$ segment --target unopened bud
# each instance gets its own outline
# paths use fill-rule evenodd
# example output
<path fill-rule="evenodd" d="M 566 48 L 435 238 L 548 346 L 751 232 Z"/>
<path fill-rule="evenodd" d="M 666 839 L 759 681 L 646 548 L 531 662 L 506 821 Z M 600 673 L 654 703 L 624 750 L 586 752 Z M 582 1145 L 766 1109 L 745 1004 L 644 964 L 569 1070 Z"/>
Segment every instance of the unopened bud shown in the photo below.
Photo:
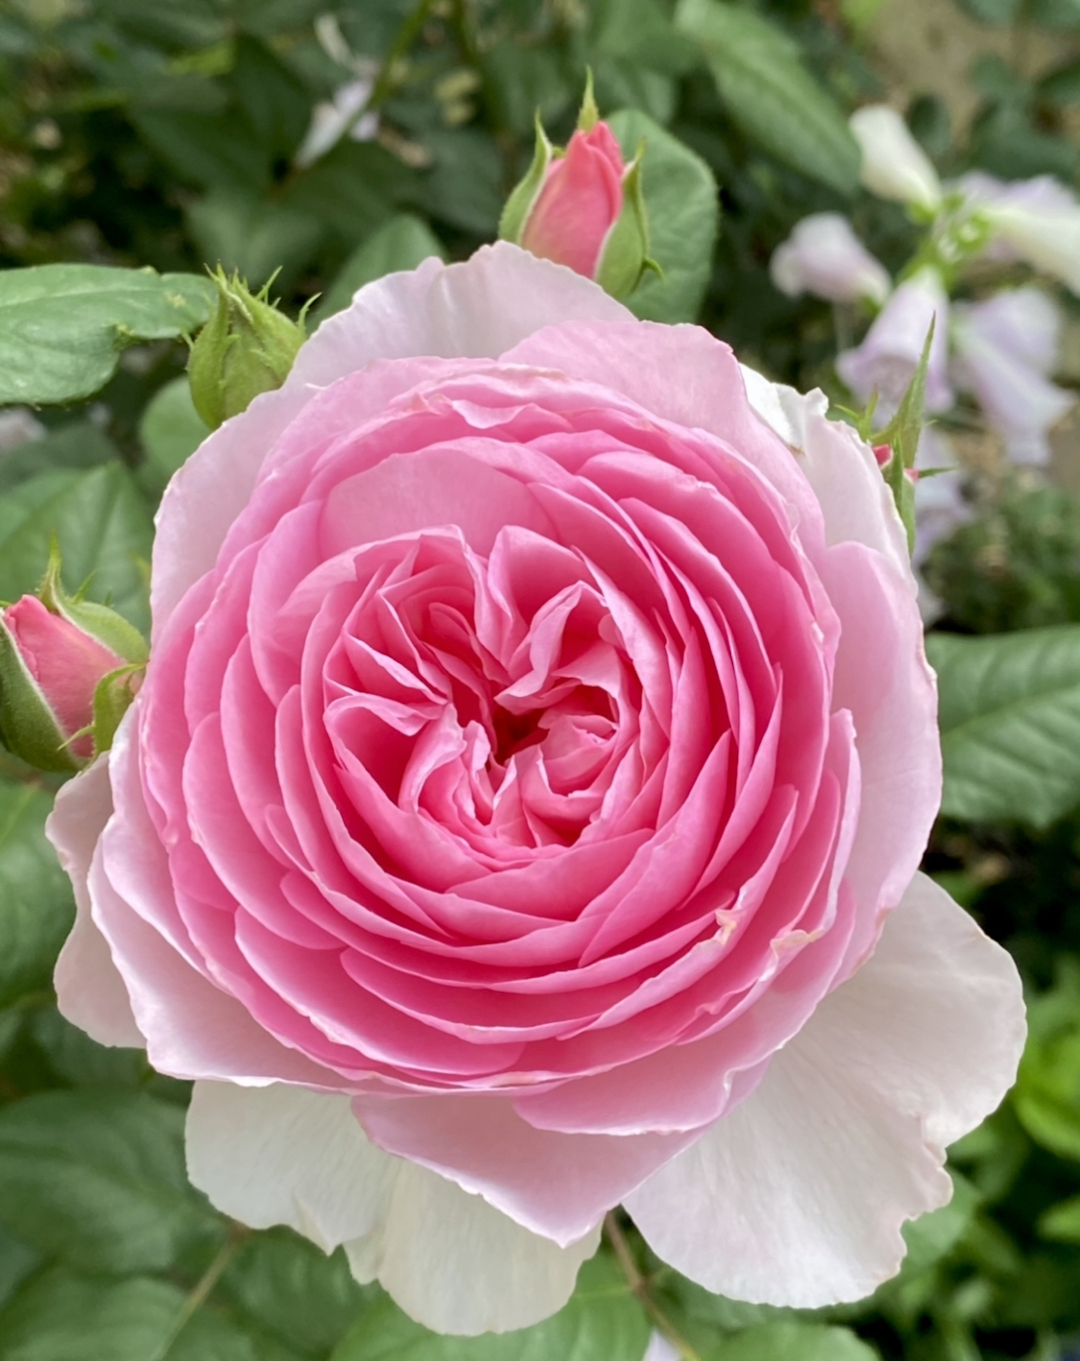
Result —
<path fill-rule="evenodd" d="M 76 771 L 111 743 L 113 734 L 136 689 L 146 657 L 146 644 L 139 632 L 108 607 L 66 595 L 59 582 L 59 560 L 55 553 L 38 596 L 26 595 L 0 612 L 0 732 L 9 750 L 37 769 L 58 772 Z"/>
<path fill-rule="evenodd" d="M 188 369 L 192 399 L 198 413 L 212 430 L 220 426 L 224 421 L 245 410 L 257 395 L 280 387 L 290 372 L 298 350 L 306 338 L 303 318 L 295 323 L 268 300 L 269 283 L 254 295 L 235 272 L 230 280 L 220 267 L 212 277 L 218 295 L 215 310 L 193 344 Z"/>
<path fill-rule="evenodd" d="M 528 173 L 510 196 L 500 222 L 500 237 L 517 243 L 537 256 L 558 262 L 600 283 L 613 296 L 622 298 L 633 292 L 646 268 L 655 266 L 648 256 L 648 227 L 641 182 L 643 147 L 631 162 L 626 162 L 611 128 L 599 118 L 589 82 L 577 129 L 564 151 L 553 148 L 538 120 L 535 157 Z"/>

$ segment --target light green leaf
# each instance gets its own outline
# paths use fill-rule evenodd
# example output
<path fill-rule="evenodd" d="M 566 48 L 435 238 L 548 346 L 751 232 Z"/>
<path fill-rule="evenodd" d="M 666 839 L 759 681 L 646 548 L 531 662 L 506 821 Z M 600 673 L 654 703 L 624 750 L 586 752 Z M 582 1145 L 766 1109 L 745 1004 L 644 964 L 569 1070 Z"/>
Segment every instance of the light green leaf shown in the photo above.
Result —
<path fill-rule="evenodd" d="M 1010 1102 L 1025 1131 L 1040 1145 L 1061 1157 L 1080 1161 L 1080 969 L 1070 956 L 1059 958 L 1056 986 L 1031 1000 L 1028 1011 L 1029 1035 Z"/>
<path fill-rule="evenodd" d="M 649 273 L 625 302 L 637 316 L 650 320 L 673 322 L 696 320 L 711 275 L 713 249 L 718 231 L 719 203 L 717 186 L 710 167 L 693 151 L 643 113 L 635 110 L 620 110 L 607 119 L 626 157 L 631 160 L 643 139 L 646 145 L 642 167 L 642 184 L 649 229 L 649 252 L 662 269 L 662 277 Z"/>
<path fill-rule="evenodd" d="M 878 1361 L 878 1353 L 849 1329 L 808 1323 L 783 1321 L 759 1325 L 727 1337 L 717 1349 L 717 1361 L 769 1361 Z"/>
<path fill-rule="evenodd" d="M 113 377 L 121 351 L 137 341 L 168 339 L 197 329 L 208 317 L 213 293 L 208 280 L 184 274 L 160 275 L 151 270 L 128 270 L 95 265 L 53 264 L 0 272 L 0 403 L 62 404 L 90 396 Z"/>
<path fill-rule="evenodd" d="M 762 149 L 811 178 L 845 194 L 853 193 L 859 181 L 860 151 L 837 104 L 801 64 L 798 47 L 784 33 L 758 14 L 721 0 L 680 0 L 676 13 L 677 27 L 698 42 L 732 120 Z"/>
<path fill-rule="evenodd" d="M 49 987 L 53 964 L 73 921 L 74 909 L 70 885 L 43 833 L 44 823 L 52 807 L 52 794 L 34 784 L 0 783 L 0 1005 L 7 1005 L 29 992 Z"/>
<path fill-rule="evenodd" d="M 35 1094 L 0 1109 L 0 1222 L 31 1246 L 81 1271 L 119 1274 L 170 1267 L 195 1241 L 220 1234 L 221 1221 L 188 1186 L 183 1163 L 183 1110 L 141 1092 L 89 1089 Z"/>
<path fill-rule="evenodd" d="M 147 405 L 139 425 L 139 434 L 146 453 L 146 460 L 138 469 L 137 476 L 142 486 L 155 498 L 161 495 L 169 480 L 210 432 L 196 411 L 191 396 L 188 378 L 182 375 L 164 385 Z"/>
<path fill-rule="evenodd" d="M 348 259 L 315 309 L 313 321 L 315 325 L 348 306 L 355 292 L 366 284 L 395 271 L 415 269 L 424 259 L 433 256 L 445 260 L 445 248 L 424 220 L 412 214 L 404 213 L 392 218 L 364 241 Z"/>
<path fill-rule="evenodd" d="M 1074 1244 L 1080 1244 L 1080 1196 L 1076 1196 L 1051 1207 L 1038 1220 L 1038 1231 L 1044 1238 Z"/>
<path fill-rule="evenodd" d="M 42 472 L 63 469 L 88 469 L 119 458 L 119 451 L 114 443 L 100 430 L 88 421 L 74 421 L 51 430 L 43 438 L 25 443 L 5 453 L 0 461 L 0 493 L 4 493 L 21 482 Z"/>
<path fill-rule="evenodd" d="M 150 510 L 130 471 L 122 464 L 111 463 L 87 472 L 59 471 L 45 473 L 24 482 L 0 499 L 0 600 L 10 601 L 35 590 L 47 568 L 51 536 L 56 535 L 62 555 L 64 583 L 70 593 L 88 583 L 88 598 L 108 603 L 143 632 L 149 625 L 145 564 L 149 559 L 153 534 Z"/>
<path fill-rule="evenodd" d="M 332 1354 L 331 1361 L 556 1361 L 641 1361 L 648 1344 L 650 1326 L 642 1305 L 631 1293 L 618 1267 L 604 1254 L 583 1266 L 576 1294 L 558 1314 L 535 1327 L 514 1332 L 470 1338 L 439 1336 L 414 1323 L 386 1297 L 374 1304 Z"/>
<path fill-rule="evenodd" d="M 1020 820 L 1044 828 L 1080 801 L 1080 625 L 1065 626 L 980 637 L 933 634 L 927 640 L 928 655 L 939 675 L 940 721 L 945 769 L 943 813 L 967 820 Z"/>

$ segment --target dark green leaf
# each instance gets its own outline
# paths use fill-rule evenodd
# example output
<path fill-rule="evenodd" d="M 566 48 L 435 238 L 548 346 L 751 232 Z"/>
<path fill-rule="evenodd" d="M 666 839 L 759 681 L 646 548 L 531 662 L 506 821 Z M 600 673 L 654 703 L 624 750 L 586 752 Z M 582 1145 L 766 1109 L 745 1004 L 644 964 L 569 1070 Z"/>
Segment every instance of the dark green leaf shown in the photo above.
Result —
<path fill-rule="evenodd" d="M 666 322 L 696 321 L 711 274 L 713 249 L 718 229 L 719 205 L 717 185 L 709 167 L 697 154 L 642 113 L 623 109 L 608 120 L 628 160 L 634 156 L 643 139 L 646 146 L 642 167 L 642 182 L 650 236 L 650 253 L 663 270 L 662 278 L 648 272 L 626 303 L 641 318 Z"/>
<path fill-rule="evenodd" d="M 204 189 L 233 189 L 258 195 L 269 189 L 272 169 L 271 156 L 252 144 L 252 132 L 245 118 L 229 114 L 179 111 L 160 111 L 141 108 L 132 112 L 132 120 L 145 142 L 185 182 Z"/>
<path fill-rule="evenodd" d="M 287 290 L 300 272 L 309 264 L 319 246 L 324 229 L 317 218 L 303 211 L 224 188 L 214 190 L 188 208 L 187 217 L 192 234 L 207 264 L 215 267 L 220 264 L 229 272 L 238 271 L 254 289 L 265 283 L 279 270 L 281 275 L 275 282 L 275 293 Z"/>
<path fill-rule="evenodd" d="M 5 454 L 0 463 L 0 494 L 39 473 L 59 469 L 88 469 L 118 458 L 118 449 L 102 431 L 88 421 L 77 421 L 51 429 L 43 438 L 25 443 Z"/>
<path fill-rule="evenodd" d="M 0 1312 L 21 1283 L 40 1265 L 41 1255 L 4 1229 L 0 1227 Z"/>
<path fill-rule="evenodd" d="M 323 297 L 316 306 L 313 325 L 348 307 L 355 292 L 366 284 L 391 272 L 413 269 L 431 255 L 445 260 L 444 247 L 425 222 L 414 214 L 398 214 L 363 242 L 346 262 Z"/>
<path fill-rule="evenodd" d="M 35 1010 L 28 1023 L 30 1032 L 35 1042 L 48 1058 L 50 1066 L 59 1077 L 74 1086 L 114 1086 L 137 1087 L 148 1075 L 150 1070 L 142 1050 L 104 1047 L 96 1043 L 81 1030 L 63 1018 L 54 1006 L 43 1006 Z"/>
<path fill-rule="evenodd" d="M 1080 626 L 1066 626 L 975 638 L 933 633 L 927 640 L 929 658 L 938 671 L 945 784 L 942 808 L 948 815 L 969 820 L 1020 820 L 1042 828 L 1080 802 Z"/>
<path fill-rule="evenodd" d="M 139 426 L 139 434 L 146 453 L 146 460 L 138 470 L 137 476 L 143 487 L 156 498 L 162 493 L 167 483 L 210 432 L 194 408 L 187 376 L 175 379 L 161 388 L 147 406 Z"/>
<path fill-rule="evenodd" d="M 185 1175 L 182 1136 L 184 1115 L 180 1109 L 143 1093 L 100 1089 L 33 1094 L 0 1110 L 0 1222 L 28 1244 L 81 1271 L 118 1274 L 169 1267 L 193 1241 L 219 1233 L 219 1221 L 189 1187 Z"/>
<path fill-rule="evenodd" d="M 52 807 L 52 794 L 36 785 L 0 781 L 0 1005 L 8 1005 L 24 994 L 49 987 L 53 965 L 73 919 L 73 904 L 69 881 L 61 869 L 54 851 L 44 837 L 44 822 Z"/>
<path fill-rule="evenodd" d="M 792 41 L 764 17 L 722 0 L 680 0 L 676 14 L 679 28 L 699 43 L 730 116 L 763 150 L 810 177 L 846 195 L 854 192 L 860 178 L 860 150 L 834 100 L 806 70 Z"/>
<path fill-rule="evenodd" d="M 329 1257 L 311 1243 L 286 1229 L 251 1235 L 244 1243 L 222 1283 L 221 1292 L 236 1302 L 245 1314 L 286 1345 L 322 1355 L 330 1350 L 362 1312 L 368 1293 L 354 1281 L 342 1251 Z"/>
<path fill-rule="evenodd" d="M 467 1338 L 439 1336 L 414 1323 L 386 1297 L 373 1305 L 333 1353 L 332 1361 L 556 1361 L 641 1361 L 651 1332 L 645 1310 L 631 1293 L 619 1269 L 604 1256 L 583 1267 L 577 1291 L 565 1308 L 549 1320 L 532 1328 L 504 1334 Z"/>
<path fill-rule="evenodd" d="M 159 275 L 151 270 L 126 270 L 94 265 L 54 264 L 0 272 L 0 403 L 65 403 L 92 395 L 112 377 L 121 351 L 137 341 L 173 338 L 196 329 L 209 315 L 212 293 L 209 281 L 190 275 Z"/>
<path fill-rule="evenodd" d="M 145 565 L 149 559 L 153 531 L 149 509 L 130 472 L 122 464 L 112 463 L 88 472 L 47 472 L 24 482 L 0 500 L 0 600 L 12 600 L 35 589 L 45 572 L 51 536 L 56 535 L 62 554 L 64 583 L 71 593 L 89 582 L 88 597 L 110 604 L 141 630 L 149 625 Z"/>

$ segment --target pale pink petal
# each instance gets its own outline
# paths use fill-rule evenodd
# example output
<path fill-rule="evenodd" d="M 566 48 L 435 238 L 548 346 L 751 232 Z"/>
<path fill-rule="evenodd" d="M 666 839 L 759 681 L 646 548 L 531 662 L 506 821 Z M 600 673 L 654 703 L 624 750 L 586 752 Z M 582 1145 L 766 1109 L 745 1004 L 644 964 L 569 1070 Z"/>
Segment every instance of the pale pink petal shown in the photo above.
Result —
<path fill-rule="evenodd" d="M 627 1198 L 627 1207 L 654 1250 L 669 1264 L 707 1288 L 738 1299 L 807 1308 L 862 1298 L 897 1270 L 905 1249 L 900 1224 L 948 1201 L 952 1184 L 944 1169 L 945 1144 L 977 1125 L 999 1102 L 1014 1078 L 1025 1035 L 1020 982 L 1010 957 L 982 934 L 970 917 L 929 880 L 919 875 L 891 916 L 875 954 L 855 976 L 823 1002 L 800 1034 L 775 1056 L 759 1088 L 690 1149 L 675 1158 Z"/>

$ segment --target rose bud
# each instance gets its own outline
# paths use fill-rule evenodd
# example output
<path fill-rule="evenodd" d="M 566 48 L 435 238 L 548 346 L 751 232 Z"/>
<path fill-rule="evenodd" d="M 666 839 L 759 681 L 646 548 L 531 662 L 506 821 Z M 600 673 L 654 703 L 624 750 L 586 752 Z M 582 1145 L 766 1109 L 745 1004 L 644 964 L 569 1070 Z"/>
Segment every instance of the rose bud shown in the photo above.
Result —
<path fill-rule="evenodd" d="M 515 242 L 537 256 L 560 263 L 597 282 L 618 299 L 630 294 L 651 262 L 648 257 L 648 226 L 641 185 L 641 152 L 628 164 L 610 127 L 599 118 L 589 85 L 576 131 L 564 151 L 553 148 L 538 120 L 536 150 L 530 170 L 508 199 L 500 224 L 500 237 Z"/>
<path fill-rule="evenodd" d="M 893 415 L 918 366 L 931 323 L 937 318 L 926 377 L 926 411 L 935 412 L 947 409 L 954 401 L 947 374 L 947 343 L 948 301 L 939 272 L 928 266 L 899 285 L 859 346 L 838 355 L 836 369 L 857 397 L 866 402 L 876 392 L 878 396 L 877 416 L 887 420 Z"/>
<path fill-rule="evenodd" d="M 1075 294 L 1080 295 L 1080 203 L 1073 192 L 1052 176 L 1045 175 L 1026 180 L 1007 183 L 980 172 L 972 172 L 959 180 L 959 186 L 989 224 L 992 234 L 987 256 L 1005 261 L 1020 260 L 1059 279 Z"/>
<path fill-rule="evenodd" d="M 306 336 L 302 317 L 295 323 L 268 301 L 269 282 L 254 296 L 235 272 L 230 280 L 220 267 L 212 276 L 218 295 L 215 311 L 193 344 L 188 369 L 192 399 L 201 418 L 212 429 L 218 428 L 224 421 L 245 410 L 257 395 L 280 387 L 290 371 L 296 355 Z"/>
<path fill-rule="evenodd" d="M 973 393 L 991 424 L 1004 439 L 1008 456 L 1017 462 L 1045 465 L 1051 456 L 1046 434 L 1074 407 L 1076 396 L 1049 381 L 1059 359 L 1061 319 L 1056 305 L 1037 287 L 1003 291 L 983 302 L 956 305 L 953 335 L 956 351 L 954 371 L 959 386 Z"/>
<path fill-rule="evenodd" d="M 770 272 L 774 283 L 781 292 L 793 297 L 806 293 L 837 303 L 853 303 L 865 298 L 878 305 L 885 301 L 891 289 L 891 279 L 883 265 L 869 253 L 855 235 L 849 221 L 839 213 L 815 213 L 798 222 L 787 240 L 778 247 L 770 260 Z"/>
<path fill-rule="evenodd" d="M 58 580 L 58 559 L 54 557 L 39 596 L 26 595 L 0 613 L 0 731 L 9 750 L 37 769 L 59 772 L 75 771 L 108 745 L 121 715 L 133 696 L 137 680 L 134 673 L 145 659 L 145 643 L 136 630 L 108 607 L 66 596 Z"/>
<path fill-rule="evenodd" d="M 935 169 L 899 114 L 888 105 L 878 104 L 859 109 L 851 116 L 850 127 L 862 151 L 861 183 L 875 195 L 933 212 L 938 207 L 942 196 L 940 180 Z"/>

